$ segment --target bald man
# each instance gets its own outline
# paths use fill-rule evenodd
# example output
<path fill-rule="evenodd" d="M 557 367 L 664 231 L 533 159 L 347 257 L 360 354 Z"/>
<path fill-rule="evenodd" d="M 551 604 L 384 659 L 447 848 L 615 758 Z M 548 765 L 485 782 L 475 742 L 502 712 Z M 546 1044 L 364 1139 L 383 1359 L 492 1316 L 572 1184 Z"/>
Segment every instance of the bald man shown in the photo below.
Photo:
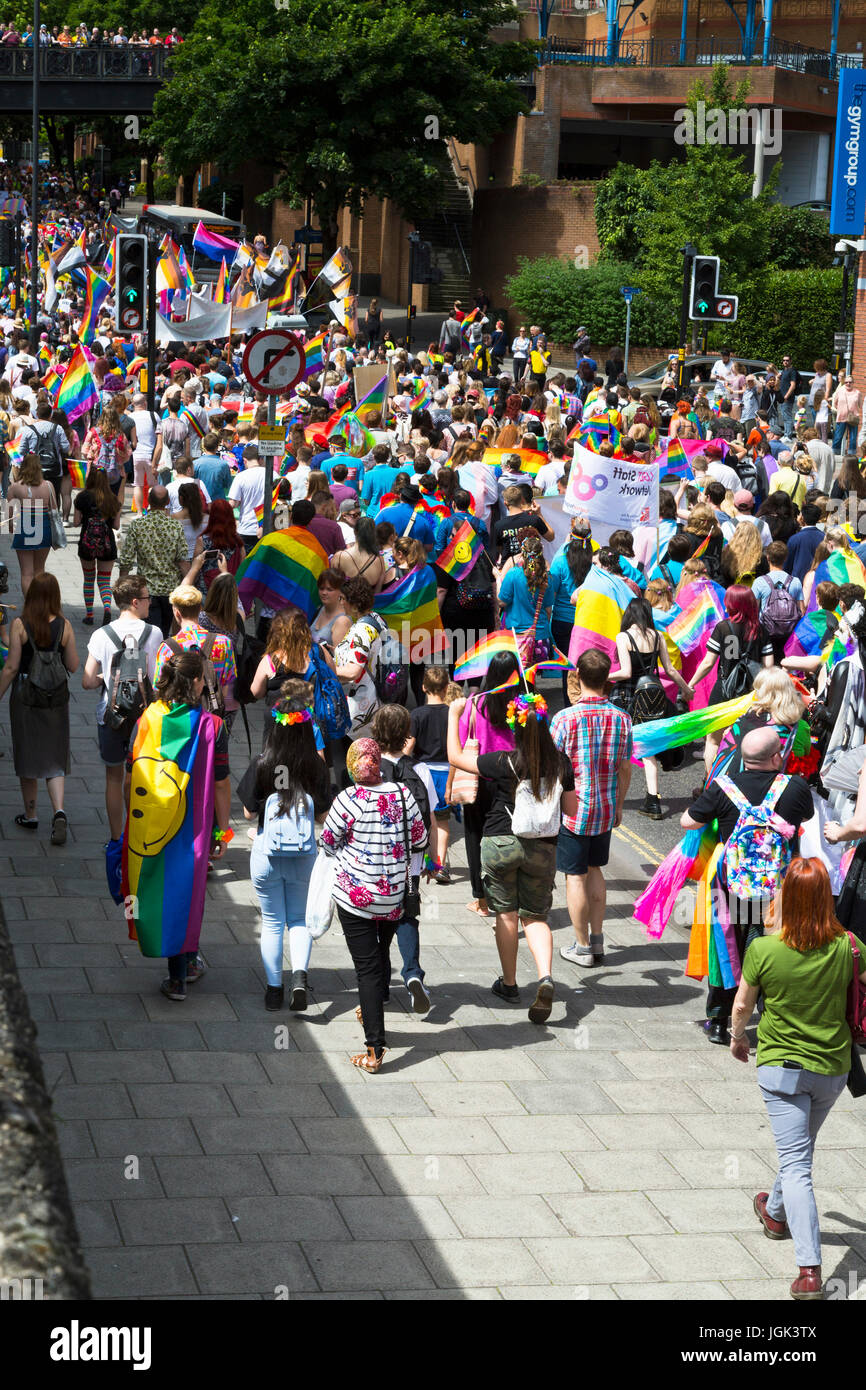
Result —
<path fill-rule="evenodd" d="M 729 780 L 753 808 L 761 806 L 777 777 L 782 773 L 783 757 L 779 735 L 773 726 L 751 730 L 743 737 L 740 747 L 743 768 L 729 773 Z M 683 829 L 696 829 L 718 819 L 720 842 L 727 844 L 740 817 L 740 811 L 716 780 L 712 781 L 680 819 Z M 763 911 L 768 904 L 759 899 L 742 899 L 732 894 L 726 896 L 739 959 L 731 962 L 738 980 L 746 948 L 754 937 L 763 933 Z M 789 775 L 776 804 L 776 811 L 781 820 L 795 827 L 791 855 L 799 852 L 799 828 L 814 815 L 811 791 L 805 780 L 797 775 Z M 710 985 L 708 990 L 706 1030 L 709 1041 L 721 1045 L 729 1045 L 728 1021 L 737 989 Z M 724 887 L 723 865 L 719 886 Z"/>

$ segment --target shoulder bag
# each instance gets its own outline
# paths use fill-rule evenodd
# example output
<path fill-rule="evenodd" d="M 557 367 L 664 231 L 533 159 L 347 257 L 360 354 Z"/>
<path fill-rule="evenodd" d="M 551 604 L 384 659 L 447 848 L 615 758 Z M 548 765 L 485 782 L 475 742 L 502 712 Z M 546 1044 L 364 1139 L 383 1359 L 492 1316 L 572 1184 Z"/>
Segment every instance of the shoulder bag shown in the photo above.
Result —
<path fill-rule="evenodd" d="M 457 768 L 454 772 L 450 800 L 453 805 L 470 805 L 475 803 L 478 794 L 479 778 L 477 771 L 473 773 Z M 463 751 L 477 756 L 480 750 L 480 742 L 475 733 L 477 707 L 474 696 L 471 700 L 471 709 L 468 735 L 463 746 Z"/>
<path fill-rule="evenodd" d="M 420 917 L 421 901 L 419 888 L 412 888 L 411 859 L 412 852 L 408 827 L 407 807 L 402 785 L 399 787 L 402 809 L 402 826 L 403 840 L 406 857 L 406 882 L 403 903 L 403 919 L 417 921 Z"/>
<path fill-rule="evenodd" d="M 51 549 L 61 549 L 67 546 L 67 539 L 62 517 L 57 505 L 56 495 L 52 484 L 52 490 L 51 501 L 49 505 L 49 519 L 51 535 Z"/>

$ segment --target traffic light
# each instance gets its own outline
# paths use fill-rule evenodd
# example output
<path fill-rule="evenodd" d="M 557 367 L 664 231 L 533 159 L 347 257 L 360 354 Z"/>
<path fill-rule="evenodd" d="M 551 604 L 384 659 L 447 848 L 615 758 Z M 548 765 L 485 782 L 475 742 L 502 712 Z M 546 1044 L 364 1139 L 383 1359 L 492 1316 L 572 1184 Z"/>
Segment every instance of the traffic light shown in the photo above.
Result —
<path fill-rule="evenodd" d="M 14 221 L 10 218 L 0 219 L 0 267 L 12 267 L 16 264 L 15 245 L 15 230 Z"/>
<path fill-rule="evenodd" d="M 138 233 L 117 233 L 115 246 L 115 327 L 123 332 L 132 333 L 144 331 L 146 322 L 148 242 L 146 235 Z"/>
<path fill-rule="evenodd" d="M 693 263 L 690 319 L 697 320 L 713 317 L 714 312 L 720 264 L 719 257 L 696 256 Z"/>
<path fill-rule="evenodd" d="M 441 270 L 432 264 L 432 246 L 428 241 L 411 242 L 412 262 L 411 281 L 416 284 L 435 284 L 441 282 L 443 274 Z"/>

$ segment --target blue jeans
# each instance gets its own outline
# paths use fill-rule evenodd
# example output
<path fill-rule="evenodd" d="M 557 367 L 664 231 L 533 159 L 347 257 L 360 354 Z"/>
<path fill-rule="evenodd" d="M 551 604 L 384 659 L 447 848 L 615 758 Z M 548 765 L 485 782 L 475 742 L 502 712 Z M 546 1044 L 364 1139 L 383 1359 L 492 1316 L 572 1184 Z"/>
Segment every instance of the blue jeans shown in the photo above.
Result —
<path fill-rule="evenodd" d="M 288 929 L 292 971 L 307 970 L 313 943 L 305 922 L 308 886 L 316 856 L 315 847 L 311 854 L 279 856 L 269 860 L 262 849 L 257 849 L 259 838 L 253 842 L 250 863 L 251 880 L 258 896 L 262 917 L 260 948 L 268 986 L 280 987 L 282 980 L 284 930 Z"/>
<path fill-rule="evenodd" d="M 812 1183 L 812 1165 L 816 1137 L 831 1108 L 845 1087 L 848 1075 L 826 1075 L 810 1071 L 771 1066 L 758 1066 L 757 1077 L 772 1128 L 779 1160 L 779 1171 L 767 1202 L 767 1214 L 776 1220 L 786 1220 L 792 1236 L 797 1263 L 800 1267 L 821 1265 L 820 1230 Z"/>
<path fill-rule="evenodd" d="M 188 967 L 196 962 L 198 951 L 184 952 L 167 959 L 170 980 L 185 983 L 187 978 Z"/>
<path fill-rule="evenodd" d="M 793 417 L 795 402 L 793 398 L 789 400 L 784 400 L 779 403 L 779 410 L 782 426 L 782 431 L 784 435 L 789 437 L 793 435 Z"/>
<path fill-rule="evenodd" d="M 856 421 L 847 421 L 834 425 L 833 444 L 834 453 L 843 452 L 855 453 L 856 449 L 856 444 L 858 428 Z M 839 449 L 847 432 L 848 438 L 847 449 Z"/>
<path fill-rule="evenodd" d="M 423 981 L 425 973 L 419 963 L 420 945 L 420 937 L 418 921 L 407 920 L 399 924 L 396 931 L 396 937 L 402 960 L 401 973 L 404 983 L 408 984 L 410 979 L 419 979 Z"/>

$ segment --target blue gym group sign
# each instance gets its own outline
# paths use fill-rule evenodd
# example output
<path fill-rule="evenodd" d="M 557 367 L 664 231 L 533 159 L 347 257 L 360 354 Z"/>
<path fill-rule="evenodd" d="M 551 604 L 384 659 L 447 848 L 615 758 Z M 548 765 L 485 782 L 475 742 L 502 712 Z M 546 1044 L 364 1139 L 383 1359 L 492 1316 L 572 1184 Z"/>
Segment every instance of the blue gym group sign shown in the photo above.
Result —
<path fill-rule="evenodd" d="M 866 107 L 866 72 L 862 69 L 842 68 L 839 72 L 839 84 L 830 229 L 832 235 L 862 239 L 866 225 L 866 146 L 863 139 L 863 118 Z"/>

